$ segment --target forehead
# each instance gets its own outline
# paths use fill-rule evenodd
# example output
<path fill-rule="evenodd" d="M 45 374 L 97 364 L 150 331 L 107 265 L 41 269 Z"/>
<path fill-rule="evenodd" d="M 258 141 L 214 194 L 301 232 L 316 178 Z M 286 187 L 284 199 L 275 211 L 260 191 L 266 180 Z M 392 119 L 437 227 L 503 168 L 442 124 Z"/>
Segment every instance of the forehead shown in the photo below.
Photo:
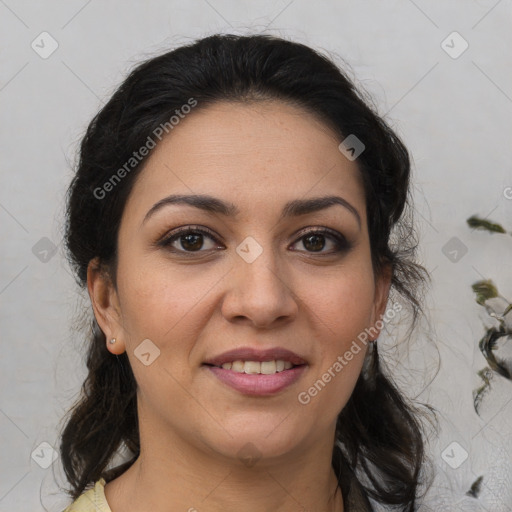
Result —
<path fill-rule="evenodd" d="M 348 160 L 339 150 L 340 137 L 314 115 L 299 107 L 282 102 L 269 100 L 248 103 L 232 102 L 220 102 L 201 108 L 200 104 L 189 114 L 152 150 L 134 186 L 127 205 L 144 213 L 157 201 L 172 193 L 191 194 L 208 194 L 227 199 L 235 203 L 266 208 L 272 205 L 279 206 L 293 199 L 338 193 L 357 207 L 364 217 L 364 193 L 361 176 L 356 162 Z"/>

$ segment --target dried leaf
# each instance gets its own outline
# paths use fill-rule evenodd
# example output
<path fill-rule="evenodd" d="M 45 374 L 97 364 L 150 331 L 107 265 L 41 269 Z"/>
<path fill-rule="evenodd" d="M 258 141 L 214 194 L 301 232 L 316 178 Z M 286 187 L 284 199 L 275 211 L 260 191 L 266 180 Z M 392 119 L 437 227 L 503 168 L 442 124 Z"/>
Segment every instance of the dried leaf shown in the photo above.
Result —
<path fill-rule="evenodd" d="M 466 495 L 470 496 L 477 499 L 481 491 L 481 486 L 483 479 L 483 475 L 477 478 L 471 486 L 470 490 L 467 491 Z"/>
<path fill-rule="evenodd" d="M 491 232 L 506 233 L 505 229 L 500 225 L 496 223 L 491 222 L 473 215 L 466 220 L 467 224 L 472 228 L 484 230 Z"/>
<path fill-rule="evenodd" d="M 498 293 L 497 289 L 492 280 L 482 280 L 475 282 L 472 286 L 472 290 L 476 293 L 477 297 L 476 300 L 478 304 L 483 305 L 485 300 L 497 297 Z"/>

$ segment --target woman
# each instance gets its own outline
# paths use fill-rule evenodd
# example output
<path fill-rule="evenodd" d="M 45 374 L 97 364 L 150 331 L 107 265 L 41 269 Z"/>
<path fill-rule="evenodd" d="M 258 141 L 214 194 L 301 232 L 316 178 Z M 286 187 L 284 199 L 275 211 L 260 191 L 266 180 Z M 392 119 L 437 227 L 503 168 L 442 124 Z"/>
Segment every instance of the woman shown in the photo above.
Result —
<path fill-rule="evenodd" d="M 80 161 L 68 194 L 67 245 L 79 284 L 88 289 L 94 315 L 83 395 L 70 413 L 59 447 L 74 502 L 67 510 L 158 511 L 282 510 L 343 511 L 374 510 L 375 505 L 412 512 L 417 504 L 425 454 L 418 414 L 381 370 L 376 340 L 386 320 L 395 316 L 405 303 L 413 309 L 413 324 L 421 311 L 418 288 L 429 279 L 423 267 L 413 261 L 415 242 L 407 211 L 410 164 L 407 150 L 396 135 L 363 100 L 350 81 L 331 61 L 304 45 L 268 36 L 214 35 L 139 64 L 92 121 L 81 144 Z M 106 469 L 121 448 L 130 451 L 125 464 Z"/>

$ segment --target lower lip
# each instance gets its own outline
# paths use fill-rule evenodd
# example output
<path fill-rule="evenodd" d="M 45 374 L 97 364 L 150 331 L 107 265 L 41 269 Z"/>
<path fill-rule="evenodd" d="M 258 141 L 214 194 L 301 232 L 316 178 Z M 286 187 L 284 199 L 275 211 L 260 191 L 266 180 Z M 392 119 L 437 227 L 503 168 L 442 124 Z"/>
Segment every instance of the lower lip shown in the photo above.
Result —
<path fill-rule="evenodd" d="M 306 365 L 301 365 L 269 375 L 240 373 L 214 366 L 206 366 L 212 373 L 224 383 L 243 394 L 250 395 L 270 395 L 278 392 L 295 383 L 306 369 Z"/>

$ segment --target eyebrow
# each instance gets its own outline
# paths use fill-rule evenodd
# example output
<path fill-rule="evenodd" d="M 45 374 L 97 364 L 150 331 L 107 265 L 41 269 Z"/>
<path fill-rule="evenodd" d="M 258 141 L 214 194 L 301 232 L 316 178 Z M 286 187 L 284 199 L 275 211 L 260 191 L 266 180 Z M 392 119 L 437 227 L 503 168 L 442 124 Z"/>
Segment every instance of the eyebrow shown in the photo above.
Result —
<path fill-rule="evenodd" d="M 159 210 L 168 205 L 181 204 L 192 206 L 210 213 L 215 213 L 230 217 L 235 217 L 241 212 L 233 203 L 229 203 L 209 195 L 195 195 L 170 195 L 162 199 L 153 205 L 144 218 L 142 225 Z M 281 213 L 280 220 L 291 217 L 303 215 L 326 209 L 334 205 L 341 205 L 351 212 L 356 218 L 358 222 L 359 228 L 361 228 L 361 218 L 356 208 L 343 198 L 338 196 L 327 196 L 315 198 L 293 200 L 286 203 Z"/>

